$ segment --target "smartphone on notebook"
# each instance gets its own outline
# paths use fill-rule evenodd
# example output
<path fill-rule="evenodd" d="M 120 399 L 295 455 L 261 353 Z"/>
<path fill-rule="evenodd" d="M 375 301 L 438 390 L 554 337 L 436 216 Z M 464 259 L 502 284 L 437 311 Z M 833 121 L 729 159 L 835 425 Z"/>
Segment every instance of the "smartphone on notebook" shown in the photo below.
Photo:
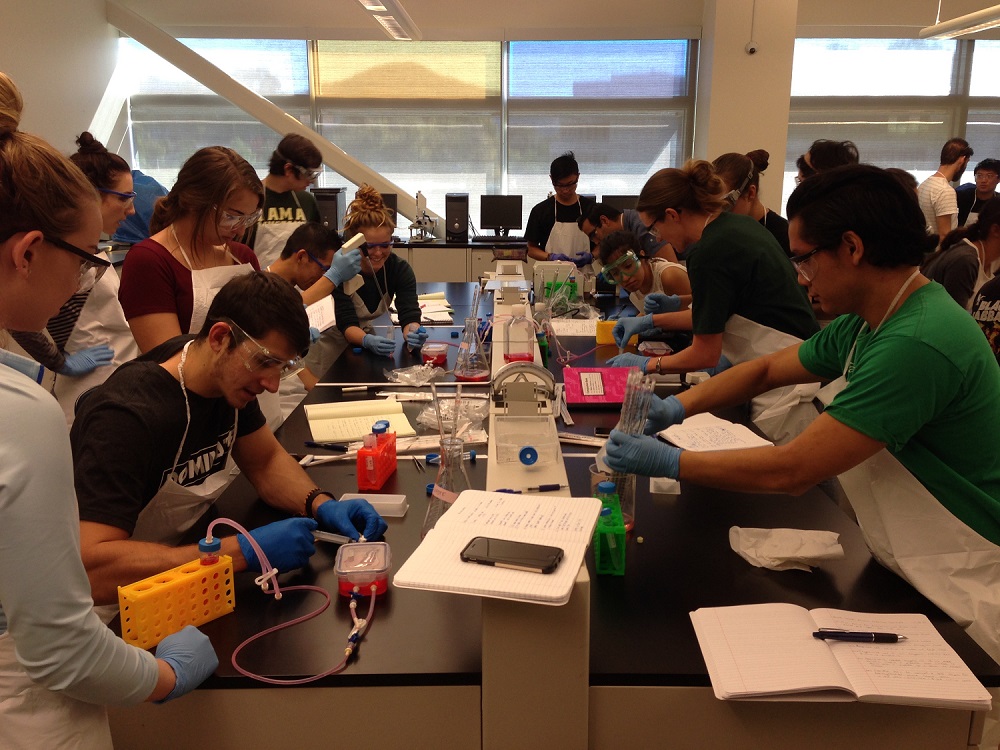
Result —
<path fill-rule="evenodd" d="M 461 553 L 461 559 L 466 562 L 550 574 L 556 569 L 564 554 L 563 550 L 557 547 L 478 536 L 471 540 Z"/>

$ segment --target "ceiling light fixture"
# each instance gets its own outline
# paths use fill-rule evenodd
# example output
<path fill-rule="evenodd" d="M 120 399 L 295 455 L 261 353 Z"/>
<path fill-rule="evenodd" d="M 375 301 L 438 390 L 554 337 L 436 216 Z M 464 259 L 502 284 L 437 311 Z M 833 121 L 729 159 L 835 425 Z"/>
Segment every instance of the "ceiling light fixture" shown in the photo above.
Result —
<path fill-rule="evenodd" d="M 951 39 L 1000 26 L 1000 4 L 944 22 L 940 22 L 922 29 L 917 36 L 921 39 Z"/>
<path fill-rule="evenodd" d="M 408 41 L 422 39 L 422 34 L 400 3 L 396 0 L 357 0 L 383 28 L 389 37 L 395 40 Z"/>

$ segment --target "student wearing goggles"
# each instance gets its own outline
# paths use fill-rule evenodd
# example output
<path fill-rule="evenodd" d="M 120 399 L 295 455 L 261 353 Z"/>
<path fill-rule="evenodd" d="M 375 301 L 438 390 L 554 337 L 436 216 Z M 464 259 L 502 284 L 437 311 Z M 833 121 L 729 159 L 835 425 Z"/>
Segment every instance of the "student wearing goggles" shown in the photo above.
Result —
<path fill-rule="evenodd" d="M 265 189 L 262 219 L 246 234 L 246 241 L 255 251 L 262 267 L 266 267 L 277 260 L 288 239 L 294 231 L 307 222 L 323 222 L 315 196 L 308 189 L 321 173 L 322 156 L 318 148 L 306 137 L 296 134 L 287 134 L 280 142 L 272 154 L 263 183 Z"/>

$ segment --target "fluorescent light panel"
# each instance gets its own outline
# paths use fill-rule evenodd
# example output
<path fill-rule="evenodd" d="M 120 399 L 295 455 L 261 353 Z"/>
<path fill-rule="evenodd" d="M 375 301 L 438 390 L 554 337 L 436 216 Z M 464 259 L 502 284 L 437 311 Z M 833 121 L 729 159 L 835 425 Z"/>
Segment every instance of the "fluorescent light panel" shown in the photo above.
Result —
<path fill-rule="evenodd" d="M 1000 26 L 1000 5 L 998 5 L 927 27 L 919 31 L 918 38 L 949 39 L 966 35 Z"/>
<path fill-rule="evenodd" d="M 422 38 L 421 33 L 400 3 L 396 0 L 357 0 L 364 7 L 383 28 L 390 38 L 397 40 L 418 40 Z"/>

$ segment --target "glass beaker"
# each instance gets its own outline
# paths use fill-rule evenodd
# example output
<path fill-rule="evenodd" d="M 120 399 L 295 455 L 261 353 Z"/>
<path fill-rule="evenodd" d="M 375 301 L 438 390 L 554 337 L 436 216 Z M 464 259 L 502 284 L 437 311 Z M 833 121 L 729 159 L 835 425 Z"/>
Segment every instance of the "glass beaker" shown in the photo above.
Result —
<path fill-rule="evenodd" d="M 456 380 L 468 382 L 484 382 L 490 378 L 490 365 L 483 351 L 482 343 L 479 337 L 478 328 L 479 323 L 478 318 L 470 317 L 465 320 L 464 335 L 458 351 L 454 373 Z"/>
<path fill-rule="evenodd" d="M 461 438 L 443 437 L 441 441 L 440 463 L 437 476 L 430 496 L 421 534 L 421 539 L 433 528 L 461 492 L 472 488 L 463 459 L 464 442 Z"/>

